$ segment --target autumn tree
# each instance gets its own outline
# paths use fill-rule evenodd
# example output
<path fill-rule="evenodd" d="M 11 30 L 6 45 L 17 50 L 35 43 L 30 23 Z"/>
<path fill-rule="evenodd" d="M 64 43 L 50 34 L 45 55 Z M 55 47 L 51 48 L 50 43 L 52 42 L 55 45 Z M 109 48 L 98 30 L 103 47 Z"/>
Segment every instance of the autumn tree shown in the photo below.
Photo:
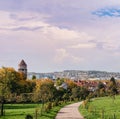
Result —
<path fill-rule="evenodd" d="M 9 98 L 9 101 L 12 93 L 12 95 L 14 94 L 18 94 L 16 95 L 20 94 L 20 93 L 25 91 L 28 90 L 29 87 L 27 86 L 29 85 L 25 79 L 24 81 L 24 76 L 20 73 L 14 70 L 14 68 L 7 67 L 4 67 L 0 68 L 0 93 L 1 109 L 1 115 L 3 115 L 3 110 L 5 101 L 8 101 Z"/>
<path fill-rule="evenodd" d="M 6 68 L 4 67 L 0 69 L 0 95 L 1 109 L 1 116 L 5 115 L 4 114 L 4 107 L 5 99 L 8 98 L 11 92 L 10 89 L 10 75 L 11 75 L 10 71 L 14 69 L 10 68 Z"/>
<path fill-rule="evenodd" d="M 74 81 L 69 79 L 65 79 L 65 83 L 67 83 L 68 87 L 68 89 L 73 90 L 71 89 L 77 87 L 77 85 Z"/>
<path fill-rule="evenodd" d="M 54 86 L 54 82 L 50 79 L 40 79 L 42 80 L 38 80 L 37 79 L 36 84 L 34 95 L 35 93 L 34 98 L 34 100 L 38 102 L 38 101 L 42 102 L 42 106 L 41 113 L 42 115 L 42 110 L 44 107 L 44 103 L 51 101 L 52 101 L 52 100 L 54 96 L 55 87 Z"/>
<path fill-rule="evenodd" d="M 55 89 L 54 84 L 54 82 L 50 79 L 40 79 L 42 80 L 37 80 L 36 82 L 35 93 L 36 101 L 42 101 L 43 103 L 48 101 L 52 100 L 52 99 L 54 95 L 53 94 Z"/>
<path fill-rule="evenodd" d="M 64 78 L 57 78 L 55 84 L 57 86 L 63 85 L 61 84 L 64 83 Z"/>
<path fill-rule="evenodd" d="M 67 79 L 65 79 L 65 82 L 68 86 L 66 93 L 68 94 L 66 94 L 70 100 L 76 97 L 72 96 L 74 95 L 73 92 L 75 91 L 73 91 L 76 87 L 77 89 L 77 85 L 73 80 Z"/>

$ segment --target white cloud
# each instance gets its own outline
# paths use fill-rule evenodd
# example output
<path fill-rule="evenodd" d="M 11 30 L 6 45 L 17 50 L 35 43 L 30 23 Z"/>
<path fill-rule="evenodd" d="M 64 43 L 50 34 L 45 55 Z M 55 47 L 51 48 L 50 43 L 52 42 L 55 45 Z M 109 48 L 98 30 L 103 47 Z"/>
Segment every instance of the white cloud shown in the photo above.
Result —
<path fill-rule="evenodd" d="M 93 39 L 93 37 L 84 32 L 80 32 L 78 31 L 72 30 L 65 28 L 60 28 L 56 26 L 51 24 L 44 21 L 44 18 L 48 16 L 38 14 L 38 13 L 35 14 L 27 12 L 16 12 L 12 13 L 8 12 L 0 11 L 0 16 L 4 15 L 2 16 L 0 20 L 0 37 L 5 40 L 9 42 L 11 42 L 8 44 L 8 48 L 13 46 L 17 48 L 16 50 L 17 52 L 17 49 L 22 47 L 24 49 L 21 49 L 27 51 L 32 52 L 41 49 L 42 49 L 43 52 L 48 52 L 46 51 L 52 50 L 53 51 L 62 46 L 62 47 L 66 48 L 69 46 L 70 46 L 75 43 L 79 43 L 78 44 L 84 41 L 88 41 L 92 39 Z M 3 47 L 5 42 L 4 43 L 2 40 L 0 42 Z M 16 46 L 13 45 L 16 44 Z M 14 44 L 11 43 L 13 43 L 14 41 Z M 45 48 L 47 47 L 48 49 Z"/>
<path fill-rule="evenodd" d="M 81 63 L 80 64 L 85 60 L 83 57 L 79 58 L 81 57 L 71 56 L 71 59 L 73 63 L 77 64 Z"/>
<path fill-rule="evenodd" d="M 66 49 L 60 48 L 62 49 L 57 49 L 56 52 L 56 54 L 54 58 L 55 63 L 59 63 L 57 64 L 61 63 L 64 64 L 65 62 L 69 62 L 77 64 L 82 62 L 84 59 L 82 58 L 78 58 L 80 57 L 75 56 L 67 51 Z"/>
<path fill-rule="evenodd" d="M 21 28 L 23 28 L 23 29 L 19 29 L 21 30 L 25 30 L 24 29 L 25 28 L 32 29 L 38 27 L 36 28 L 41 27 L 49 27 L 49 24 L 46 23 L 41 20 L 43 20 L 45 16 L 44 15 L 36 14 L 31 13 L 31 16 L 30 13 L 26 12 L 18 12 L 12 13 L 8 12 L 0 11 L 0 16 L 2 16 L 0 20 L 0 31 L 5 30 L 13 30 Z M 12 14 L 12 18 L 11 16 Z"/>
<path fill-rule="evenodd" d="M 95 48 L 96 46 L 96 44 L 94 43 L 80 43 L 82 44 L 77 44 L 69 47 L 72 48 L 77 49 L 86 48 L 84 49 Z"/>
<path fill-rule="evenodd" d="M 103 45 L 103 47 L 105 50 L 109 50 L 113 51 L 118 49 L 119 47 L 119 46 L 111 43 L 107 43 Z M 119 43 L 119 45 L 120 45 L 120 44 Z"/>
<path fill-rule="evenodd" d="M 108 59 L 115 60 L 110 56 L 115 55 L 119 57 L 120 45 L 120 30 L 119 32 L 120 24 L 120 19 L 118 18 L 105 17 L 101 18 L 91 13 L 103 8 L 110 7 L 114 6 L 114 7 L 120 3 L 119 1 L 110 0 L 100 1 L 93 0 L 91 5 L 91 0 L 87 0 L 87 5 L 85 1 L 77 0 L 75 3 L 74 0 L 50 1 L 44 0 L 46 1 L 40 0 L 41 4 L 37 4 L 40 2 L 37 0 L 31 0 L 31 3 L 25 2 L 25 8 L 23 12 L 17 10 L 12 12 L 10 11 L 4 12 L 6 11 L 0 11 L 0 16 L 2 16 L 0 20 L 0 53 L 10 57 L 10 56 L 15 57 L 20 57 L 23 55 L 29 57 L 29 60 L 31 60 L 31 57 L 35 58 L 36 64 L 38 63 L 44 67 L 44 62 L 47 68 L 48 67 L 52 66 L 57 63 L 58 64 L 63 64 L 67 69 L 66 65 L 67 63 L 72 64 L 76 67 L 88 67 L 88 68 L 93 66 L 92 64 L 96 63 L 94 67 L 96 66 L 107 65 L 103 63 Z M 116 12 L 113 14 L 118 15 Z"/>
<path fill-rule="evenodd" d="M 69 52 L 68 54 L 66 50 L 61 48 L 62 49 L 57 49 L 56 51 L 56 55 L 54 59 L 55 62 L 62 62 L 67 58 L 69 57 Z"/>

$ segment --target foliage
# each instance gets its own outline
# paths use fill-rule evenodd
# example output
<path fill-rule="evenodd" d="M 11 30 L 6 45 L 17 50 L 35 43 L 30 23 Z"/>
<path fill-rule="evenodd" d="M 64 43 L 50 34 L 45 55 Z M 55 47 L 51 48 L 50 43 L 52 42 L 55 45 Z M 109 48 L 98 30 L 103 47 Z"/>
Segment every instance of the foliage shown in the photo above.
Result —
<path fill-rule="evenodd" d="M 14 74 L 14 69 L 12 68 L 6 68 L 4 67 L 0 69 L 0 95 L 1 109 L 1 116 L 5 115 L 4 114 L 4 107 L 5 99 L 8 98 L 11 92 L 11 84 L 10 86 L 11 82 L 10 84 L 10 78 L 14 78 L 15 75 L 11 75 Z"/>
<path fill-rule="evenodd" d="M 29 114 L 27 114 L 25 118 L 26 119 L 33 119 L 33 116 Z"/>
<path fill-rule="evenodd" d="M 6 89 L 5 91 L 7 91 L 7 94 L 9 90 L 9 93 L 16 93 L 18 94 L 32 91 L 33 90 L 28 91 L 29 89 L 29 85 L 31 88 L 31 82 L 24 80 L 24 78 L 22 74 L 16 71 L 12 68 L 6 67 L 4 67 L 0 69 L 0 85 Z M 1 89 L 0 91 L 2 91 Z M 5 92 L 4 93 L 5 95 Z"/>
<path fill-rule="evenodd" d="M 45 112 L 49 112 L 50 110 L 51 108 L 52 110 L 52 102 L 48 102 L 47 104 L 46 102 L 45 108 Z"/>
<path fill-rule="evenodd" d="M 58 86 L 62 85 L 63 81 L 64 83 L 64 78 L 60 78 L 62 79 L 59 78 L 57 79 L 56 80 L 56 86 Z"/>
<path fill-rule="evenodd" d="M 25 80 L 23 74 L 20 73 L 16 71 L 12 68 L 8 68 L 4 67 L 0 69 L 0 98 L 1 104 L 10 103 L 14 103 L 18 102 L 18 103 L 37 102 L 42 103 L 41 113 L 43 111 L 49 112 L 52 108 L 53 107 L 68 101 L 74 100 L 78 101 L 79 100 L 83 100 L 87 99 L 84 103 L 87 110 L 88 108 L 89 112 L 95 112 L 94 107 L 90 105 L 89 107 L 89 103 L 92 100 L 89 100 L 93 97 L 100 96 L 105 96 L 109 94 L 111 96 L 115 99 L 115 96 L 118 92 L 118 85 L 116 80 L 115 80 L 113 76 L 107 84 L 102 83 L 104 82 L 102 81 L 94 84 L 99 84 L 94 86 L 95 90 L 91 91 L 89 89 L 89 82 L 85 83 L 80 83 L 84 85 L 82 85 L 76 84 L 78 83 L 73 81 L 73 80 L 61 78 L 62 79 L 59 78 L 55 81 L 54 81 L 50 79 L 45 79 L 35 80 L 37 79 L 31 80 Z M 64 89 L 61 85 L 64 84 L 68 85 L 66 86 L 68 87 Z M 101 111 L 103 115 L 103 113 L 105 111 Z M 0 112 L 3 113 L 3 110 Z M 37 113 L 38 115 L 38 111 L 37 109 Z M 58 86 L 59 88 L 56 87 Z M 97 91 L 96 89 L 97 86 Z M 1 106 L 2 107 L 5 105 Z"/>
<path fill-rule="evenodd" d="M 118 93 L 116 80 L 115 79 L 113 76 L 110 80 L 109 85 L 109 87 L 110 95 L 114 95 Z"/>
<path fill-rule="evenodd" d="M 78 98 L 79 99 L 81 95 L 81 88 L 79 87 L 74 87 L 76 88 L 72 88 L 72 97 L 73 99 Z"/>
<path fill-rule="evenodd" d="M 36 76 L 34 74 L 32 77 L 32 80 L 36 79 Z"/>
<path fill-rule="evenodd" d="M 20 73 L 16 71 L 12 68 L 8 67 L 3 67 L 1 68 L 0 69 L 0 94 L 1 110 L 1 115 L 3 115 L 4 103 L 6 102 L 10 102 L 8 101 L 12 102 L 13 100 L 16 101 L 17 101 L 17 95 L 20 95 L 21 93 L 32 92 L 32 91 L 34 87 L 35 86 L 33 82 L 31 82 L 24 80 L 24 76 Z"/>
<path fill-rule="evenodd" d="M 43 103 L 48 101 L 52 100 L 54 95 L 53 95 L 55 90 L 54 83 L 52 80 L 48 79 L 42 79 L 44 80 L 40 80 L 36 81 L 35 94 L 35 101 L 42 101 Z"/>
<path fill-rule="evenodd" d="M 97 88 L 98 86 L 98 90 L 103 89 L 105 88 L 105 84 L 104 86 L 103 82 L 99 81 Z"/>
<path fill-rule="evenodd" d="M 64 81 L 67 83 L 68 87 L 68 89 L 73 90 L 71 89 L 77 87 L 77 85 L 73 80 L 67 79 Z"/>
<path fill-rule="evenodd" d="M 88 98 L 89 93 L 90 93 L 88 89 L 85 87 L 81 87 L 81 97 L 80 95 L 81 99 L 81 100 L 85 100 L 86 98 L 87 96 Z"/>

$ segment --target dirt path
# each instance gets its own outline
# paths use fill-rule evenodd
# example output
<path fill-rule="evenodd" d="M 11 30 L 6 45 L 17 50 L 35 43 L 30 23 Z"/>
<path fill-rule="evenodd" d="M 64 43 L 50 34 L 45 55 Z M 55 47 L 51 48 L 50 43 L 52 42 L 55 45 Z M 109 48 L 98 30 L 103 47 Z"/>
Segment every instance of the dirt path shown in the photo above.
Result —
<path fill-rule="evenodd" d="M 83 102 L 79 102 L 77 103 L 71 104 L 64 107 L 59 111 L 55 119 L 84 119 L 80 113 L 79 113 L 78 109 L 79 105 Z"/>

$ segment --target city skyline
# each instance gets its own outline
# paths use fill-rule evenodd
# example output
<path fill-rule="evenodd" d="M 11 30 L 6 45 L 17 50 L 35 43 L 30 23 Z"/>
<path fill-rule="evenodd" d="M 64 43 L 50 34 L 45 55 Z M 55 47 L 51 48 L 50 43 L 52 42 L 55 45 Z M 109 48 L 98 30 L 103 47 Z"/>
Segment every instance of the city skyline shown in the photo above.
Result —
<path fill-rule="evenodd" d="M 120 72 L 120 28 L 120 1 L 110 0 L 101 1 L 91 0 L 85 0 L 87 1 L 79 0 L 60 0 L 62 1 L 54 0 L 50 1 L 46 0 L 20 0 L 5 0 L 0 2 L 0 17 L 1 15 L 0 24 L 0 65 L 7 67 L 14 67 L 17 71 L 19 62 L 24 59 L 28 66 L 28 72 L 48 72 L 68 70 L 96 70 L 105 71 Z"/>

